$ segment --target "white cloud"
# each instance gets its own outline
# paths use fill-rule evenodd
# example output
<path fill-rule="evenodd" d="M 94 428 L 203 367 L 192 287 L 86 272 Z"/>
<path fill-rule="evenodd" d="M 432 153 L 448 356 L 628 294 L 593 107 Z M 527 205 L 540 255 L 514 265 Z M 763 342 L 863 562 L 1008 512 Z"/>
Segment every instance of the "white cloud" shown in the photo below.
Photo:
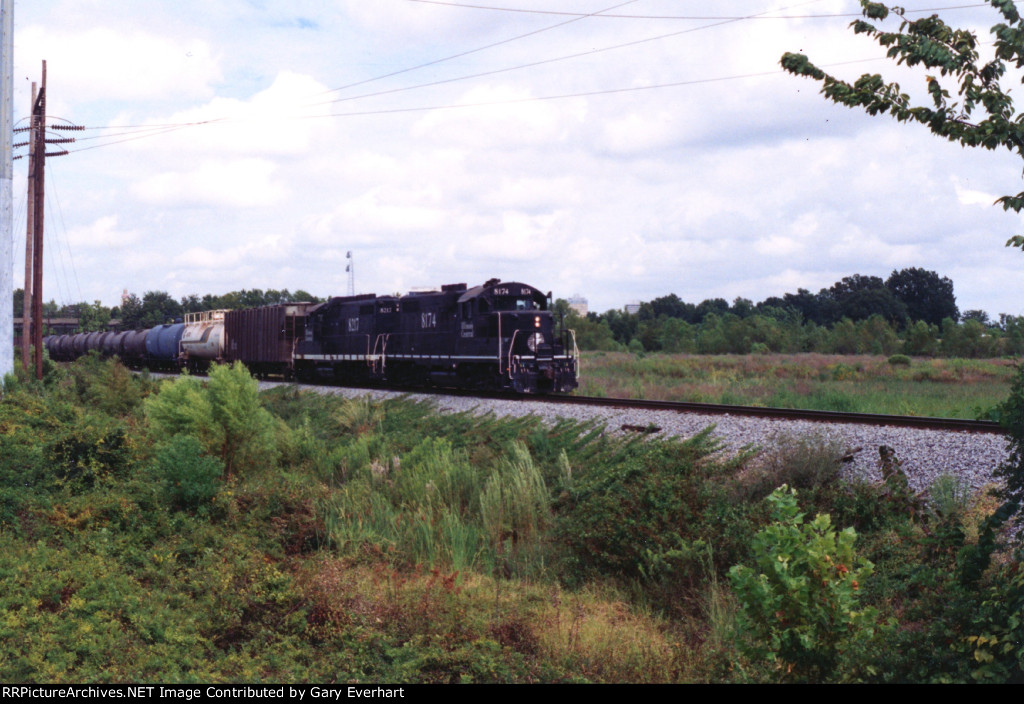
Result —
<path fill-rule="evenodd" d="M 506 85 L 495 85 L 474 88 L 461 95 L 454 104 L 470 106 L 453 109 L 433 110 L 416 122 L 411 135 L 416 138 L 468 149 L 516 150 L 528 146 L 535 146 L 565 139 L 575 124 L 581 120 L 586 111 L 582 103 L 574 102 L 556 104 L 551 101 L 535 101 L 529 91 Z"/>
<path fill-rule="evenodd" d="M 138 232 L 134 230 L 126 230 L 119 227 L 118 215 L 109 215 L 100 218 L 88 225 L 70 228 L 67 232 L 67 241 L 70 246 L 87 249 L 107 249 L 123 247 L 137 243 L 140 237 Z"/>
<path fill-rule="evenodd" d="M 162 35 L 141 31 L 122 32 L 105 26 L 62 28 L 31 24 L 16 32 L 18 72 L 36 76 L 39 70 L 37 57 L 48 61 L 48 93 L 67 105 L 96 100 L 170 100 L 207 98 L 212 95 L 214 85 L 222 79 L 219 63 L 210 46 L 203 40 Z"/>
<path fill-rule="evenodd" d="M 710 296 L 763 298 L 803 287 L 813 291 L 853 272 L 886 276 L 893 267 L 920 266 L 954 277 L 961 306 L 1021 312 L 1011 286 L 992 286 L 993 262 L 1018 262 L 1001 244 L 1020 229 L 1020 219 L 983 205 L 991 193 L 1014 192 L 1021 170 L 1016 156 L 959 149 L 917 128 L 830 105 L 815 82 L 782 74 L 722 81 L 708 79 L 777 71 L 781 52 L 803 50 L 820 64 L 880 56 L 873 43 L 849 32 L 846 17 L 731 22 L 610 20 L 588 19 L 338 93 L 326 91 L 559 24 L 565 17 L 487 11 L 394 0 L 277 4 L 247 2 L 105 3 L 98 0 L 38 0 L 19 5 L 18 80 L 37 79 L 39 58 L 48 58 L 51 114 L 88 117 L 89 126 L 212 122 L 54 159 L 55 178 L 85 298 L 166 288 L 178 295 L 244 288 L 304 288 L 320 295 L 345 292 L 344 252 L 356 252 L 358 290 L 393 291 L 413 286 L 514 276 L 546 289 L 584 294 L 596 311 L 673 292 L 695 302 Z M 497 70 L 677 31 L 689 30 L 675 37 L 474 79 L 332 104 L 323 101 Z M 715 15 L 802 14 L 782 0 L 751 9 L 749 2 L 714 2 Z M 707 81 L 686 86 L 540 101 L 545 96 L 685 81 Z M 858 12 L 855 0 L 822 0 L 813 6 L 817 14 Z M 836 68 L 848 77 L 891 68 L 884 60 Z M 963 9 L 954 18 L 991 26 L 992 8 Z M 638 3 L 622 12 L 682 13 L 673 3 Z M 89 131 L 75 148 L 102 145 Z M 583 0 L 570 1 L 567 10 L 592 11 Z M 541 0 L 525 0 L 525 7 L 548 8 Z M 465 103 L 476 107 L 420 110 Z M 22 88 L 15 105 L 28 105 Z"/>
<path fill-rule="evenodd" d="M 998 197 L 981 191 L 966 188 L 960 184 L 957 180 L 953 179 L 953 184 L 957 197 L 957 201 L 963 205 L 974 205 L 990 207 L 994 204 Z"/>
<path fill-rule="evenodd" d="M 134 187 L 133 191 L 141 201 L 153 204 L 185 206 L 202 205 L 234 208 L 267 207 L 278 204 L 287 197 L 288 189 L 285 185 L 272 179 L 276 167 L 274 163 L 263 159 L 236 159 L 238 160 L 204 161 L 191 171 L 166 172 L 149 177 Z"/>

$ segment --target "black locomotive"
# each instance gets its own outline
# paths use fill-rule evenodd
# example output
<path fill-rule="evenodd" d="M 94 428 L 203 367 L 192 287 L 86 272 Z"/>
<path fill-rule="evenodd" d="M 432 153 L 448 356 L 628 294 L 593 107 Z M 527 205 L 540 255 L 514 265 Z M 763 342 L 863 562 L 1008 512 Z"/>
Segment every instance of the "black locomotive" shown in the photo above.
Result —
<path fill-rule="evenodd" d="M 578 355 L 572 331 L 557 332 L 549 295 L 523 283 L 492 280 L 471 289 L 464 284 L 444 285 L 440 290 L 412 292 L 403 296 L 364 295 L 333 298 L 323 304 L 288 304 L 236 311 L 211 311 L 187 316 L 184 323 L 128 333 L 82 334 L 47 338 L 46 345 L 53 359 L 72 359 L 93 349 L 103 354 L 118 355 L 128 364 L 165 367 L 174 366 L 200 371 L 214 361 L 241 361 L 258 376 L 276 375 L 307 380 L 328 378 L 344 383 L 382 382 L 403 386 L 436 386 L 519 391 L 523 393 L 568 392 L 578 386 Z"/>

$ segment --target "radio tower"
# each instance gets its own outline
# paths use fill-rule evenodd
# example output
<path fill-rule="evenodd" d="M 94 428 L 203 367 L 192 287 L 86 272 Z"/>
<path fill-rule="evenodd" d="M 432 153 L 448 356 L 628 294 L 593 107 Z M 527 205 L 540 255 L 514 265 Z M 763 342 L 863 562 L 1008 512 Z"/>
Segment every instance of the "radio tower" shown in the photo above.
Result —
<path fill-rule="evenodd" d="M 346 269 L 348 276 L 348 296 L 355 296 L 354 271 L 354 260 L 351 251 L 347 251 L 346 258 L 348 262 Z"/>

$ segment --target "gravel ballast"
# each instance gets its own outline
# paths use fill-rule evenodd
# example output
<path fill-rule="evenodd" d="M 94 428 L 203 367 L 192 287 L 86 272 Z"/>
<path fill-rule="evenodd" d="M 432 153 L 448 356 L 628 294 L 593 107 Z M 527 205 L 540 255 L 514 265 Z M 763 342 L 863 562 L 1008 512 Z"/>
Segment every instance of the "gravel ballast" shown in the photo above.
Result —
<path fill-rule="evenodd" d="M 664 436 L 689 437 L 713 424 L 713 434 L 724 443 L 725 451 L 736 450 L 748 445 L 768 447 L 779 437 L 816 433 L 838 444 L 854 458 L 845 465 L 849 476 L 880 482 L 881 474 L 878 468 L 879 446 L 885 445 L 894 449 L 913 490 L 923 492 L 942 474 L 952 474 L 976 491 L 993 482 L 992 472 L 1007 457 L 1006 440 L 1002 435 L 881 426 L 840 424 L 743 416 L 713 415 L 656 410 L 616 409 L 583 405 L 571 405 L 531 399 L 510 401 L 331 387 L 309 387 L 320 392 L 355 397 L 370 396 L 376 398 L 404 395 L 412 399 L 429 401 L 442 413 L 468 412 L 501 416 L 534 415 L 551 424 L 563 417 L 583 421 L 596 419 L 602 422 L 610 433 L 623 433 L 622 426 L 643 427 L 656 426 Z"/>

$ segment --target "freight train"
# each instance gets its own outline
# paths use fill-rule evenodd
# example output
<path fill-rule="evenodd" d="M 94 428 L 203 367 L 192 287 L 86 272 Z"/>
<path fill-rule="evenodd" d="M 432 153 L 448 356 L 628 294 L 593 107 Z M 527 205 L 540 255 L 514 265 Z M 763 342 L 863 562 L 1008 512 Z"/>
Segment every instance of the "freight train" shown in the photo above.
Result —
<path fill-rule="evenodd" d="M 68 362 L 93 350 L 104 356 L 117 356 L 129 366 L 171 371 L 185 369 L 199 373 L 215 362 L 243 362 L 254 375 L 359 384 L 377 382 L 398 386 L 433 386 L 514 391 L 522 393 L 569 392 L 578 386 L 579 364 L 574 332 L 555 322 L 551 296 L 527 284 L 493 279 L 471 289 L 461 283 L 399 296 L 362 295 L 332 298 L 321 304 L 294 303 L 239 310 L 218 310 L 187 314 L 183 322 L 130 331 L 51 336 L 43 340 L 51 359 Z"/>

